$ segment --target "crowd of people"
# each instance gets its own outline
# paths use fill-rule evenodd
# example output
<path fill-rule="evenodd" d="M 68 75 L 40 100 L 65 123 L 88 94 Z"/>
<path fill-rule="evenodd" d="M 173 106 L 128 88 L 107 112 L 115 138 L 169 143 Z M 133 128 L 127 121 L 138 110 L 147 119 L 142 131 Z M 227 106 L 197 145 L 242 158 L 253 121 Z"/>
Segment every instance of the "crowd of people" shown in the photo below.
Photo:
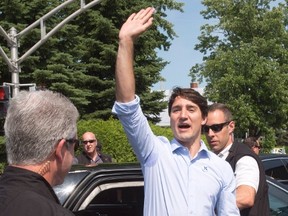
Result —
<path fill-rule="evenodd" d="M 156 136 L 152 131 L 141 109 L 141 101 L 135 90 L 135 83 L 133 63 L 134 59 L 134 48 L 137 38 L 151 27 L 153 23 L 154 8 L 150 7 L 131 14 L 119 31 L 119 44 L 115 70 L 116 90 L 116 99 L 112 111 L 117 115 L 123 126 L 130 143 L 142 167 L 145 184 L 144 188 L 145 194 L 143 216 L 185 215 L 230 216 L 236 215 L 249 216 L 269 216 L 269 210 L 268 189 L 262 165 L 257 155 L 252 150 L 261 148 L 259 142 L 252 138 L 245 140 L 245 144 L 235 142 L 233 134 L 236 125 L 231 112 L 226 105 L 218 103 L 208 106 L 206 99 L 196 91 L 190 88 L 174 88 L 168 103 L 168 113 L 170 117 L 170 124 L 174 137 L 171 141 L 162 136 Z M 47 90 L 48 91 L 21 92 L 11 100 L 5 121 L 5 133 L 8 165 L 0 179 L 0 215 L 10 216 L 21 215 L 74 215 L 69 211 L 62 207 L 52 187 L 62 183 L 73 163 L 81 164 L 89 166 L 112 161 L 112 157 L 101 152 L 101 145 L 93 132 L 85 132 L 82 136 L 83 151 L 80 155 L 74 156 L 74 147 L 80 143 L 77 136 L 77 120 L 79 115 L 75 106 L 63 95 Z M 202 131 L 205 135 L 211 151 L 201 139 Z"/>

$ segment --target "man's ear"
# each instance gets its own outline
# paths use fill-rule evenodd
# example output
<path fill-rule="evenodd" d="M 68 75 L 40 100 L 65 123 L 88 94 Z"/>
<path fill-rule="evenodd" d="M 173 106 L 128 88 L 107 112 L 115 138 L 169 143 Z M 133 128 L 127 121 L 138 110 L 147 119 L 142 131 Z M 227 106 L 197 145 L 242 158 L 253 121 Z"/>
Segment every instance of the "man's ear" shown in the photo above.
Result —
<path fill-rule="evenodd" d="M 55 151 L 55 156 L 58 161 L 62 162 L 63 159 L 65 154 L 66 148 L 65 143 L 66 145 L 66 141 L 65 139 L 61 139 L 58 144 Z"/>
<path fill-rule="evenodd" d="M 229 134 L 233 133 L 235 128 L 235 122 L 233 121 L 231 121 L 228 126 L 229 128 Z"/>
<path fill-rule="evenodd" d="M 201 125 L 205 125 L 207 121 L 207 117 L 203 118 L 203 119 L 201 123 Z"/>

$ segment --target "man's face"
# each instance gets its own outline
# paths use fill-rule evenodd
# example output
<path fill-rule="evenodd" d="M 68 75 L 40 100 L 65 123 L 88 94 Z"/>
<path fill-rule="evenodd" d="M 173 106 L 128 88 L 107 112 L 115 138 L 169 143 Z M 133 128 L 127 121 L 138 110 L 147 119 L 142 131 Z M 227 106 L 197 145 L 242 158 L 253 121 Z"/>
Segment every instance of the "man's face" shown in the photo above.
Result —
<path fill-rule="evenodd" d="M 85 133 L 82 138 L 83 138 L 82 144 L 83 142 L 84 151 L 88 154 L 94 154 L 92 153 L 96 152 L 97 141 L 95 135 L 91 133 Z"/>
<path fill-rule="evenodd" d="M 258 140 L 256 141 L 256 145 L 252 147 L 252 151 L 253 150 L 255 154 L 259 155 L 261 148 L 261 146 Z"/>
<path fill-rule="evenodd" d="M 63 139 L 59 142 L 62 143 L 62 148 L 66 150 L 65 151 L 59 150 L 58 152 L 63 152 L 61 163 L 63 165 L 59 166 L 58 172 L 54 180 L 53 185 L 53 186 L 55 185 L 62 184 L 64 180 L 65 177 L 70 170 L 73 162 L 74 156 L 74 151 L 76 143 L 79 144 L 79 141 L 75 138 L 76 139 L 67 140 Z M 58 149 L 59 147 L 59 143 L 57 147 Z M 56 151 L 57 152 L 57 148 Z"/>
<path fill-rule="evenodd" d="M 174 136 L 178 142 L 185 146 L 193 144 L 194 140 L 201 137 L 201 128 L 203 124 L 204 124 L 206 119 L 204 118 L 203 120 L 201 111 L 198 105 L 186 99 L 179 96 L 177 98 L 176 96 L 174 103 L 172 104 L 170 116 L 170 123 Z"/>
<path fill-rule="evenodd" d="M 235 123 L 233 121 L 227 122 L 226 121 L 225 117 L 223 112 L 219 110 L 215 110 L 215 111 L 208 112 L 206 126 L 206 131 L 204 126 L 204 132 L 208 143 L 213 152 L 217 154 L 221 152 L 224 148 L 233 142 L 233 140 L 232 135 L 235 127 Z"/>

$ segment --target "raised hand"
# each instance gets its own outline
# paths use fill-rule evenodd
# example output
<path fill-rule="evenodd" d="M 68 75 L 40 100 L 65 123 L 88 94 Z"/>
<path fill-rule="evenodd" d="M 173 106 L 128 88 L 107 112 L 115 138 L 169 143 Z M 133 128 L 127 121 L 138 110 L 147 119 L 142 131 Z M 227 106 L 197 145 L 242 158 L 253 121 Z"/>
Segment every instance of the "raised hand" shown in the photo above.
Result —
<path fill-rule="evenodd" d="M 122 40 L 130 40 L 135 41 L 135 40 L 138 36 L 144 32 L 151 26 L 153 21 L 153 17 L 152 16 L 155 10 L 153 7 L 149 7 L 141 10 L 137 13 L 135 13 L 131 14 L 127 20 L 122 26 L 119 33 L 119 39 Z"/>

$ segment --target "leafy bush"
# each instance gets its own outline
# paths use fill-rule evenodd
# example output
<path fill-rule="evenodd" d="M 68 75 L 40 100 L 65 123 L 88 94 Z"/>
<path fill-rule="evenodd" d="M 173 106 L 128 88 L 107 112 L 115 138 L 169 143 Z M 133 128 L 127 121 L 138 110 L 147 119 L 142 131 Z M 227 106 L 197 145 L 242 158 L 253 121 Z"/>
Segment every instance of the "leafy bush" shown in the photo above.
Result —
<path fill-rule="evenodd" d="M 77 125 L 78 129 L 78 136 L 80 140 L 83 133 L 89 131 L 95 133 L 96 137 L 100 141 L 102 145 L 102 149 L 103 153 L 111 155 L 113 158 L 113 162 L 132 162 L 137 161 L 136 157 L 129 143 L 123 128 L 119 120 L 111 118 L 106 121 L 100 119 L 92 120 L 80 120 Z M 152 130 L 156 135 L 161 136 L 166 136 L 170 141 L 173 137 L 172 130 L 168 127 L 163 127 L 157 126 L 151 123 L 150 125 Z M 0 173 L 2 173 L 4 168 L 7 164 L 6 159 L 5 147 L 4 143 L 5 143 L 4 137 L 0 137 Z M 80 154 L 82 150 L 82 146 L 74 154 Z M 204 136 L 201 137 L 205 140 Z"/>
<path fill-rule="evenodd" d="M 78 136 L 80 140 L 82 134 L 88 131 L 93 132 L 96 136 L 98 141 L 100 141 L 102 145 L 102 152 L 111 155 L 113 158 L 113 162 L 132 162 L 137 161 L 136 157 L 129 143 L 123 128 L 119 120 L 111 118 L 107 121 L 101 120 L 80 120 L 78 123 Z M 153 131 L 157 135 L 161 135 L 165 136 L 169 139 L 173 138 L 172 132 L 170 128 L 164 128 L 151 124 L 150 125 Z M 82 151 L 82 145 L 79 150 L 75 153 L 78 154 Z"/>
<path fill-rule="evenodd" d="M 3 171 L 7 163 L 5 148 L 5 140 L 4 136 L 0 136 L 0 174 L 4 172 Z"/>
<path fill-rule="evenodd" d="M 102 152 L 110 155 L 113 157 L 113 161 L 118 162 L 128 162 L 137 161 L 134 153 L 130 146 L 126 137 L 123 129 L 119 121 L 111 118 L 107 121 L 101 120 L 80 120 L 78 123 L 78 136 L 80 140 L 82 134 L 88 131 L 93 132 L 96 136 L 98 141 L 100 141 L 102 145 Z M 80 149 L 76 153 L 76 154 L 80 153 L 82 149 L 82 145 Z"/>

